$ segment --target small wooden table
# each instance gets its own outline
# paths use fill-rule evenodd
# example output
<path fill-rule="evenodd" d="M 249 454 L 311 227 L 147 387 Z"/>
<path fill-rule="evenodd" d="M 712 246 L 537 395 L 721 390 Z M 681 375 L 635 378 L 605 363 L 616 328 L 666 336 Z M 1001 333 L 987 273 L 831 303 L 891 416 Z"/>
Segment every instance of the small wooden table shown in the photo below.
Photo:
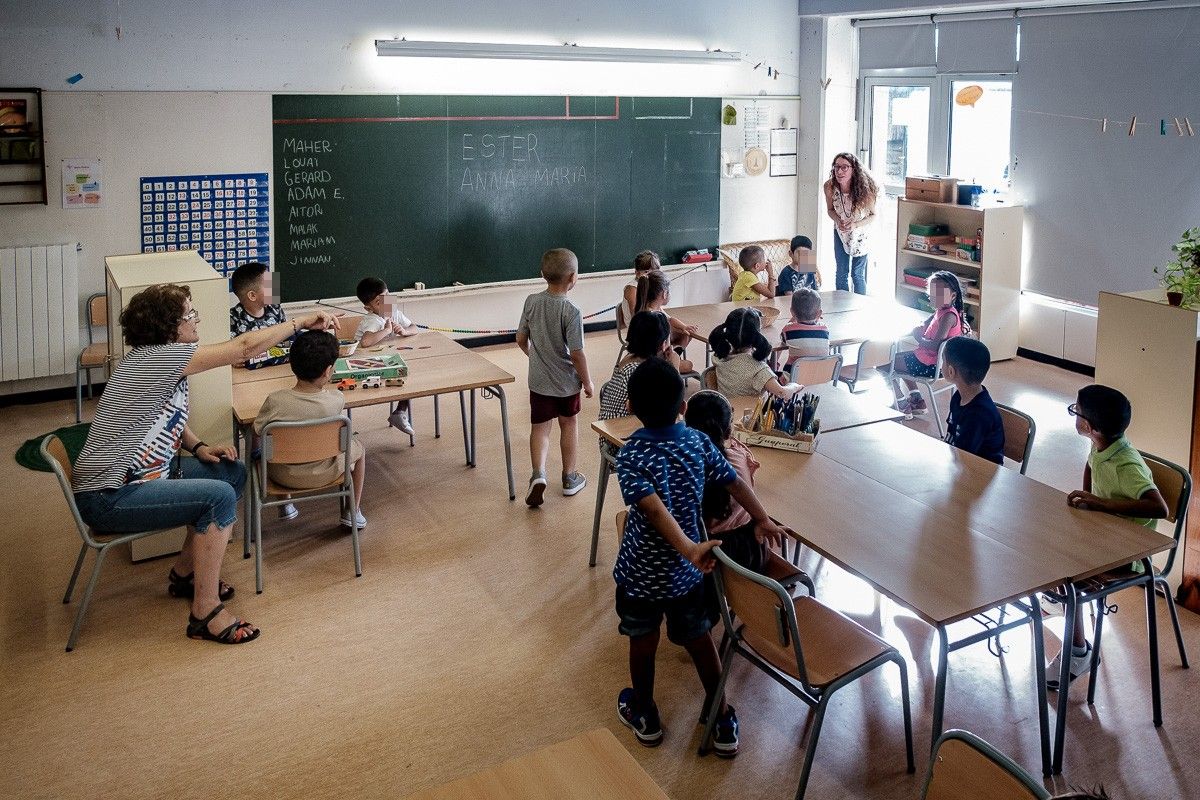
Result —
<path fill-rule="evenodd" d="M 549 746 L 461 779 L 410 796 L 408 800 L 667 800 L 667 796 L 607 729 L 597 729 Z"/>
<path fill-rule="evenodd" d="M 828 384 L 806 387 L 806 392 L 819 396 L 821 400 L 819 408 L 822 433 L 903 418 L 903 414 L 892 408 Z M 596 563 L 601 518 L 608 482 L 614 466 L 607 454 L 602 451 L 593 524 L 589 566 L 594 567 Z M 596 420 L 591 426 L 603 439 L 619 448 L 630 435 L 641 427 L 640 421 L 632 415 L 608 420 Z M 735 419 L 739 419 L 744 409 L 753 408 L 758 401 L 758 397 L 730 397 Z"/>

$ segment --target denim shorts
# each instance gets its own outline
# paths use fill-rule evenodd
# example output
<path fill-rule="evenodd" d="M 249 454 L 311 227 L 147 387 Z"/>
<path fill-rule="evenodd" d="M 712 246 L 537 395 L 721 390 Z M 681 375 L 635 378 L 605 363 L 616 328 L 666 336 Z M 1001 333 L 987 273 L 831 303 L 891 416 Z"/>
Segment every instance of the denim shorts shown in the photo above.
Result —
<path fill-rule="evenodd" d="M 233 524 L 237 517 L 237 506 L 246 478 L 246 467 L 241 461 L 222 460 L 214 465 L 194 458 L 180 458 L 180 477 L 134 483 L 115 489 L 76 493 L 75 500 L 83 520 L 97 533 L 115 534 L 188 526 L 203 534 L 212 523 L 223 529 Z"/>
<path fill-rule="evenodd" d="M 676 598 L 656 600 L 628 596 L 619 584 L 616 588 L 616 610 L 620 620 L 618 629 L 620 634 L 636 638 L 656 633 L 660 628 L 665 615 L 667 625 L 667 636 L 670 641 L 682 646 L 708 633 L 712 628 L 716 619 L 711 603 L 705 600 L 710 591 L 706 587 L 706 583 L 702 582 L 688 593 Z"/>

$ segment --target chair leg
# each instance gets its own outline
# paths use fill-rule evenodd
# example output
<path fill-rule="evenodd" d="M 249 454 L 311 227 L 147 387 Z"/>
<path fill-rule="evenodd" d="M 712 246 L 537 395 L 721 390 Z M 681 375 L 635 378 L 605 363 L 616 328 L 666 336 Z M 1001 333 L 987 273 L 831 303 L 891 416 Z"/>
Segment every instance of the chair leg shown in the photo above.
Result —
<path fill-rule="evenodd" d="M 913 738 L 907 666 L 903 658 L 897 654 L 894 658 L 900 672 L 903 710 L 906 744 L 907 772 L 912 775 L 915 771 Z"/>
<path fill-rule="evenodd" d="M 435 438 L 440 438 L 440 409 L 439 398 L 440 396 L 435 394 L 433 397 L 434 419 Z"/>
<path fill-rule="evenodd" d="M 351 483 L 348 494 L 350 509 L 350 517 L 352 525 L 351 529 L 353 554 L 356 577 L 361 577 L 362 573 L 360 543 L 360 530 L 357 522 L 358 510 L 357 503 L 352 482 Z"/>
<path fill-rule="evenodd" d="M 92 572 L 76 615 L 72 629 L 66 647 L 66 652 L 70 652 L 75 648 L 82 624 L 101 571 L 108 548 L 106 546 L 98 549 L 96 561 L 93 566 Z"/>
<path fill-rule="evenodd" d="M 816 708 L 812 727 L 810 732 L 801 774 L 796 795 L 796 800 L 802 800 L 805 794 L 811 771 L 812 764 L 828 701 L 828 695 L 823 695 Z"/>
<path fill-rule="evenodd" d="M 1087 705 L 1094 705 L 1094 700 L 1097 678 L 1100 648 L 1103 626 L 1105 615 L 1102 609 L 1106 599 L 1102 597 L 1097 602 L 1097 612 L 1092 645 L 1092 653 L 1087 696 Z M 1072 647 L 1071 642 L 1063 642 L 1063 657 L 1067 659 Z"/>
<path fill-rule="evenodd" d="M 589 567 L 596 566 L 600 523 L 611 468 L 607 456 L 602 453 L 598 479 L 597 494 L 595 506 L 589 562 Z"/>
<path fill-rule="evenodd" d="M 253 531 L 255 560 L 256 582 L 256 593 L 260 595 L 263 591 L 263 557 L 262 534 L 262 500 L 256 496 L 254 504 L 254 527 Z"/>
<path fill-rule="evenodd" d="M 938 432 L 939 437 L 944 439 L 945 435 L 944 427 L 936 399 L 936 395 L 932 385 L 926 385 L 926 389 L 929 395 L 929 401 L 930 409 L 934 417 Z"/>
<path fill-rule="evenodd" d="M 77 369 L 76 374 L 76 420 L 77 424 L 82 422 L 82 372 Z"/>
<path fill-rule="evenodd" d="M 698 752 L 702 756 L 707 754 L 709 745 L 714 732 L 720 705 L 736 648 L 736 643 L 730 635 L 726 634 L 722 641 L 724 648 L 721 666 L 721 672 L 718 684 L 706 710 L 706 722 Z"/>
<path fill-rule="evenodd" d="M 84 543 L 80 549 L 75 566 L 63 599 L 63 604 L 70 604 L 74 588 L 84 562 L 88 546 Z"/>
<path fill-rule="evenodd" d="M 1186 669 L 1190 668 L 1183 639 L 1176 605 L 1170 591 L 1169 585 L 1166 580 L 1160 577 L 1156 577 L 1154 581 L 1156 585 L 1161 585 L 1173 625 L 1177 644 L 1180 656 L 1181 666 Z"/>

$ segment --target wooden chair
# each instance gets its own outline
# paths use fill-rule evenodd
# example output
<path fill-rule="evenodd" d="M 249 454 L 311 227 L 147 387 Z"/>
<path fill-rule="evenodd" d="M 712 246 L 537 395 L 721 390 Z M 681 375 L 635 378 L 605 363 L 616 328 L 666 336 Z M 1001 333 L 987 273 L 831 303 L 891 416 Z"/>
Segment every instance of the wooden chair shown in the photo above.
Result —
<path fill-rule="evenodd" d="M 629 321 L 624 319 L 624 315 L 622 311 L 622 307 L 619 303 L 615 309 L 616 331 L 616 335 L 619 343 L 619 347 L 613 367 L 614 371 L 626 352 L 627 346 L 627 342 L 625 338 L 625 333 Z"/>
<path fill-rule="evenodd" d="M 261 453 L 252 472 L 253 537 L 256 563 L 256 593 L 263 592 L 262 508 L 325 498 L 338 498 L 350 508 L 351 534 L 356 578 L 362 575 L 357 508 L 352 479 L 351 442 L 351 422 L 347 416 L 341 415 L 312 420 L 289 422 L 280 421 L 267 424 L 261 431 Z M 342 473 L 334 482 L 311 489 L 283 488 L 269 479 L 268 464 L 300 464 L 324 460 L 330 458 L 343 459 Z"/>
<path fill-rule="evenodd" d="M 889 340 L 869 340 L 860 344 L 855 364 L 842 366 L 839 372 L 839 380 L 847 385 L 851 393 L 856 392 L 858 383 L 871 375 L 864 375 L 864 371 L 868 373 L 874 371 L 885 379 L 890 387 L 892 383 L 892 372 L 897 350 L 896 342 Z M 876 370 L 876 366 L 887 365 L 885 370 Z"/>
<path fill-rule="evenodd" d="M 895 662 L 900 672 L 908 773 L 914 772 L 911 717 L 906 663 L 895 648 L 855 622 L 810 596 L 791 597 L 780 583 L 739 566 L 718 547 L 712 550 L 718 562 L 714 571 L 721 614 L 728 637 L 723 649 L 721 678 L 708 710 L 700 751 L 702 755 L 709 746 L 735 653 L 744 657 L 815 710 L 796 795 L 798 799 L 804 796 L 828 701 L 835 692 L 887 662 Z"/>
<path fill-rule="evenodd" d="M 709 366 L 699 374 L 699 381 L 703 389 L 717 390 L 717 381 L 714 366 Z"/>
<path fill-rule="evenodd" d="M 96 551 L 96 558 L 65 649 L 70 653 L 77 643 L 83 620 L 89 605 L 107 554 L 114 547 L 162 532 L 163 528 L 132 533 L 107 535 L 95 532 L 82 520 L 76 504 L 71 484 L 73 467 L 65 447 L 58 437 L 52 435 L 45 438 L 40 447 L 40 452 L 55 474 L 82 541 L 82 545 L 63 599 L 64 604 L 70 603 L 77 580 L 89 549 Z"/>
<path fill-rule="evenodd" d="M 938 739 L 927 775 L 922 796 L 923 800 L 1048 800 L 1051 796 L 1041 783 L 1005 755 L 977 736 L 966 731 L 953 729 L 945 732 Z"/>
<path fill-rule="evenodd" d="M 1092 646 L 1092 667 L 1089 679 L 1087 701 L 1089 705 L 1094 704 L 1097 668 L 1099 663 L 1100 645 L 1104 618 L 1108 612 L 1103 602 L 1109 595 L 1127 588 L 1152 582 L 1156 593 L 1160 593 L 1165 597 L 1172 622 L 1182 668 L 1190 667 L 1180 626 L 1177 609 L 1167 579 L 1173 566 L 1186 525 L 1186 517 L 1191 490 L 1191 476 L 1183 467 L 1148 453 L 1140 452 L 1150 470 L 1156 485 L 1167 504 L 1169 511 L 1167 521 L 1174 523 L 1173 537 L 1177 545 L 1169 553 L 1162 569 L 1155 567 L 1151 575 L 1136 573 L 1124 568 L 1089 579 L 1076 587 L 1079 603 L 1101 601 L 1101 606 L 1096 616 Z"/>
<path fill-rule="evenodd" d="M 832 383 L 836 385 L 842 369 L 843 357 L 839 354 L 820 357 L 802 357 L 795 360 L 792 365 L 790 372 L 790 381 L 806 386 Z"/>
<path fill-rule="evenodd" d="M 108 340 L 96 342 L 94 336 L 94 329 L 99 328 L 107 329 L 107 296 L 103 293 L 96 293 L 88 297 L 86 304 L 86 312 L 88 344 L 77 356 L 76 375 L 76 423 L 82 422 L 82 380 L 85 373 L 87 378 L 88 398 L 93 398 L 93 391 L 91 371 L 96 368 L 104 367 L 108 360 Z"/>
<path fill-rule="evenodd" d="M 1013 407 L 997 403 L 996 407 L 1000 413 L 1003 425 L 1005 439 L 1004 456 L 1020 464 L 1020 474 L 1025 475 L 1032 451 L 1036 430 L 1035 420 L 1029 415 Z"/>

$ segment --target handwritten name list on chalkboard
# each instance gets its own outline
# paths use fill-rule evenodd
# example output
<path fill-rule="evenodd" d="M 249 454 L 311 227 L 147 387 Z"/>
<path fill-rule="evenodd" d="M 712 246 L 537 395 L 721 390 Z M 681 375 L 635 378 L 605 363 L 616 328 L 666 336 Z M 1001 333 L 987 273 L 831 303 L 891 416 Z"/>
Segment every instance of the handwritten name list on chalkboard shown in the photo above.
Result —
<path fill-rule="evenodd" d="M 537 277 L 541 253 L 554 246 L 575 250 L 584 272 L 625 266 L 640 249 L 653 248 L 668 253 L 716 244 L 719 203 L 719 102 L 714 99 L 374 96 L 278 96 L 274 97 L 275 229 L 282 298 L 288 300 L 349 296 L 360 278 L 376 274 L 395 291 L 420 280 L 430 287 Z"/>

